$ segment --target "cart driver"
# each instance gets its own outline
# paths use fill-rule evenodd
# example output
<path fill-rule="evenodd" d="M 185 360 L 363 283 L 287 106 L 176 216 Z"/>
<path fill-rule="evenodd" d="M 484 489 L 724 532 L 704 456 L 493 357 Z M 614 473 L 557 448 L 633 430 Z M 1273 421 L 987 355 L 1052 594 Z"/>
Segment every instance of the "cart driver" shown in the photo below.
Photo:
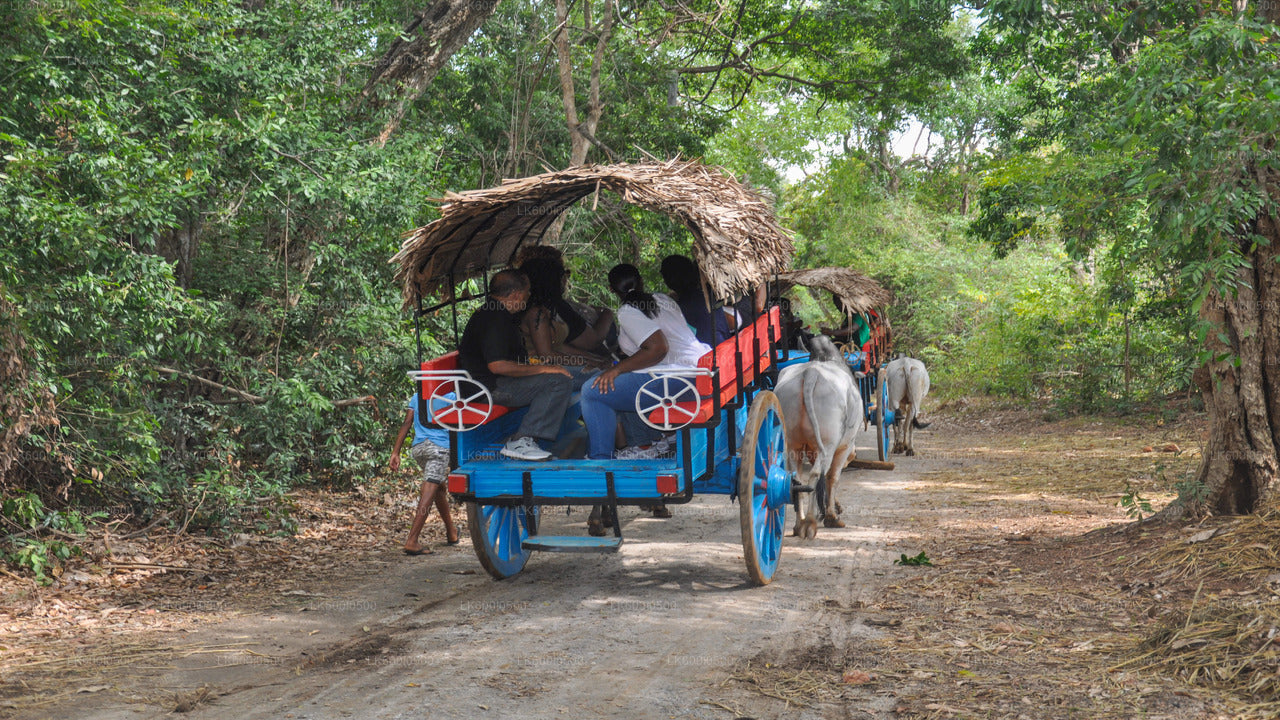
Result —
<path fill-rule="evenodd" d="M 569 370 L 559 365 L 529 363 L 519 323 L 531 292 L 529 278 L 519 270 L 507 269 L 494 274 L 490 282 L 489 293 L 483 305 L 469 319 L 459 343 L 459 363 L 474 379 L 490 389 L 494 403 L 510 407 L 530 407 L 517 430 L 506 442 L 500 453 L 507 457 L 520 460 L 537 461 L 549 459 L 551 454 L 540 446 L 538 441 L 554 441 L 560 429 L 574 389 L 574 382 Z"/>

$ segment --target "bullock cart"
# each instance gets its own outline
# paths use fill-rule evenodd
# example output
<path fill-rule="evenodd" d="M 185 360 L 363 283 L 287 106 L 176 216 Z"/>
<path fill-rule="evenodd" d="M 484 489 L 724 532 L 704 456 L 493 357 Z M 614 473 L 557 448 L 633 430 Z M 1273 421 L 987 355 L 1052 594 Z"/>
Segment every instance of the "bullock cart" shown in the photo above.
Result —
<path fill-rule="evenodd" d="M 864 405 L 864 422 L 875 427 L 877 460 L 889 462 L 892 437 L 893 412 L 888 409 L 888 387 L 886 367 L 891 351 L 891 331 L 883 309 L 893 301 L 891 293 L 873 280 L 850 269 L 839 267 L 824 267 L 783 272 L 777 278 L 778 290 L 784 293 L 797 287 L 804 287 L 828 292 L 840 301 L 848 314 L 860 316 L 870 329 L 871 340 L 861 347 L 852 340 L 841 347 L 850 368 L 854 373 Z M 795 330 L 794 323 L 784 321 L 784 338 L 777 360 L 778 369 L 809 360 L 808 352 L 791 350 L 794 345 L 791 335 Z"/>
<path fill-rule="evenodd" d="M 771 304 L 753 318 L 744 318 L 737 333 L 711 350 L 691 370 L 655 371 L 636 398 L 636 412 L 649 426 L 675 435 L 675 454 L 654 459 L 594 460 L 559 456 L 540 462 L 513 461 L 498 454 L 503 439 L 516 430 L 525 409 L 495 405 L 490 391 L 457 365 L 457 352 L 431 359 L 422 358 L 421 317 L 451 307 L 455 336 L 462 283 L 510 264 L 521 248 L 536 243 L 567 207 L 606 190 L 617 194 L 623 201 L 665 214 L 683 224 L 693 236 L 692 255 L 702 269 L 709 298 L 731 301 L 767 286 L 790 261 L 794 247 L 766 201 L 719 170 L 691 162 L 583 166 L 507 182 L 495 188 L 447 195 L 439 219 L 408 234 L 394 260 L 406 304 L 418 322 L 419 368 L 413 372 L 419 415 L 430 425 L 449 430 L 451 466 L 446 488 L 466 509 L 470 533 L 479 562 L 496 580 L 519 574 L 534 552 L 616 552 L 623 541 L 620 523 L 614 522 L 613 537 L 542 534 L 540 520 L 544 506 L 592 505 L 616 514 L 617 506 L 688 503 L 697 493 L 729 495 L 738 501 L 746 572 L 755 584 L 769 584 L 778 566 L 787 505 L 793 501 L 792 477 L 784 465 L 786 450 L 780 406 L 769 386 L 781 345 L 780 308 Z M 577 394 L 565 416 L 561 437 L 580 431 Z"/>

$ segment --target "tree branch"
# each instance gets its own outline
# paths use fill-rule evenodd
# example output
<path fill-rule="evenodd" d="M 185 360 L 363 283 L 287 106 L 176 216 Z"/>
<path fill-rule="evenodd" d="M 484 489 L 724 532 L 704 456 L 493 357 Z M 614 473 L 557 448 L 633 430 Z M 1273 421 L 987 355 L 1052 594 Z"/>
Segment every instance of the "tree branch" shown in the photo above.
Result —
<path fill-rule="evenodd" d="M 206 385 L 238 397 L 244 401 L 255 404 L 266 403 L 266 398 L 249 393 L 187 372 L 163 366 L 154 366 L 155 370 L 164 373 L 174 375 Z"/>
<path fill-rule="evenodd" d="M 164 366 L 153 366 L 158 372 L 178 376 L 208 386 L 235 396 L 235 399 L 216 401 L 210 401 L 218 405 L 243 404 L 263 404 L 267 402 L 268 398 L 252 394 L 224 384 L 213 381 L 191 373 Z M 366 404 L 376 404 L 376 397 L 372 395 L 364 395 L 330 402 L 335 409 Z"/>

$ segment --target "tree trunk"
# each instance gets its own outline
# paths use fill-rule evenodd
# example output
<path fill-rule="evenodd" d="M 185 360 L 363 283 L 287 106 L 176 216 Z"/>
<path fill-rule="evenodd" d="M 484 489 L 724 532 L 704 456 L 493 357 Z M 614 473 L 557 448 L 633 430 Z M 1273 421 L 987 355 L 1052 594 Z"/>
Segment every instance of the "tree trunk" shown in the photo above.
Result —
<path fill-rule="evenodd" d="M 599 20 L 592 24 L 590 0 L 583 0 L 584 32 L 595 35 L 596 42 L 589 71 L 589 78 L 586 117 L 580 121 L 578 112 L 569 29 L 568 0 L 556 0 L 555 5 L 557 28 L 554 41 L 557 57 L 562 100 L 570 142 L 569 168 L 585 163 L 592 145 L 598 145 L 613 159 L 613 152 L 595 138 L 603 108 L 600 96 L 600 77 L 606 48 L 611 37 L 614 12 L 614 0 L 606 0 Z M 543 242 L 555 244 L 559 239 L 566 217 L 562 214 L 556 218 L 543 235 Z"/>
<path fill-rule="evenodd" d="M 1201 307 L 1201 318 L 1211 324 L 1207 345 L 1211 360 L 1192 377 L 1202 394 L 1210 416 L 1209 438 L 1196 479 L 1205 490 L 1202 506 L 1190 506 L 1175 501 L 1160 515 L 1167 518 L 1180 517 L 1185 511 L 1224 514 L 1256 513 L 1276 508 L 1280 490 L 1275 482 L 1280 465 L 1277 450 L 1280 446 L 1280 219 L 1265 211 L 1254 219 L 1252 232 L 1239 239 L 1246 264 L 1236 275 L 1237 287 L 1232 295 L 1212 290 Z M 1280 186 L 1267 168 L 1252 168 L 1259 186 L 1275 201 L 1280 199 Z M 1280 0 L 1260 0 L 1254 5 L 1257 18 L 1273 23 L 1280 23 Z M 1260 237 L 1262 245 L 1253 246 L 1253 236 Z M 1242 12 L 1246 4 L 1237 2 L 1236 9 Z"/>
<path fill-rule="evenodd" d="M 419 11 L 375 67 L 361 95 L 361 100 L 368 101 L 375 86 L 381 83 L 393 83 L 400 89 L 400 95 L 390 118 L 379 137 L 382 144 L 395 132 L 410 108 L 453 54 L 465 44 L 471 36 L 496 9 L 499 0 L 436 0 L 427 7 Z"/>
<path fill-rule="evenodd" d="M 1203 508 L 1173 508 L 1169 513 L 1175 517 L 1185 510 L 1206 510 L 1219 514 L 1255 513 L 1275 507 L 1278 489 L 1275 481 L 1280 464 L 1276 454 L 1280 444 L 1280 267 L 1277 247 L 1280 243 L 1280 229 L 1272 216 L 1258 218 L 1257 233 L 1271 242 L 1247 253 L 1251 266 L 1240 270 L 1238 291 L 1230 297 L 1213 291 L 1202 306 L 1201 317 L 1213 324 L 1207 344 L 1213 358 L 1195 375 L 1210 415 L 1210 436 L 1197 477 L 1207 491 Z"/>

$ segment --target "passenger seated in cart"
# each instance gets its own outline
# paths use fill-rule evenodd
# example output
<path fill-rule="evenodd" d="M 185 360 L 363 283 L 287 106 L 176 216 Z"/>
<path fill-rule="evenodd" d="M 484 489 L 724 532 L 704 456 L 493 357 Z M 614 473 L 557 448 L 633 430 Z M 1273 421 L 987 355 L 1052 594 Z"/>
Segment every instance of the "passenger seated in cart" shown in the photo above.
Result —
<path fill-rule="evenodd" d="M 489 388 L 495 403 L 509 407 L 530 407 L 516 433 L 509 438 L 500 452 L 504 456 L 521 460 L 546 460 L 552 455 L 538 445 L 538 440 L 554 441 L 561 426 L 575 386 L 572 372 L 559 364 L 529 364 L 521 333 L 520 322 L 530 294 L 528 277 L 518 270 L 508 269 L 497 272 L 490 281 L 489 293 L 484 303 L 469 319 L 459 343 L 459 366 L 470 373 L 472 378 Z"/>
<path fill-rule="evenodd" d="M 849 311 L 838 296 L 834 296 L 833 302 L 838 311 L 844 314 L 845 320 L 839 328 L 821 328 L 822 332 L 838 343 L 851 343 L 866 355 L 868 361 L 866 367 L 878 366 L 880 359 L 877 355 L 875 338 L 879 335 L 881 339 L 887 337 L 887 332 L 878 312 L 872 308 L 865 314 Z"/>
<path fill-rule="evenodd" d="M 714 347 L 732 335 L 730 325 L 734 316 L 732 308 L 713 308 L 707 297 L 698 267 L 690 258 L 680 255 L 670 255 L 661 261 L 661 274 L 686 321 L 693 328 L 696 338 L 701 342 Z"/>
<path fill-rule="evenodd" d="M 547 257 L 535 257 L 521 264 L 520 269 L 530 280 L 530 299 L 522 321 L 522 329 L 527 349 L 538 362 L 565 365 L 572 368 L 602 368 L 608 364 L 600 335 L 586 321 L 563 297 L 569 272 L 560 260 Z M 606 311 L 605 324 L 612 325 L 612 313 Z M 591 352 L 586 348 L 595 348 L 601 352 Z M 579 347 L 575 342 L 581 342 L 584 347 Z"/>
<path fill-rule="evenodd" d="M 807 343 L 816 335 L 808 331 L 802 320 L 794 315 L 790 299 L 783 297 L 778 300 L 783 337 L 789 343 L 788 350 L 801 350 L 807 347 Z"/>
<path fill-rule="evenodd" d="M 635 399 L 641 387 L 653 377 L 646 370 L 696 368 L 699 359 L 712 348 L 695 337 L 675 301 L 664 295 L 645 292 L 639 271 L 633 265 L 621 264 L 611 269 L 608 276 L 610 287 L 623 303 L 616 314 L 619 331 L 619 346 L 629 356 L 583 386 L 581 397 L 582 415 L 588 431 L 588 458 L 593 459 L 609 459 L 614 457 L 615 430 L 620 413 L 635 413 Z M 697 401 L 695 397 L 675 399 Z"/>
<path fill-rule="evenodd" d="M 567 299 L 566 294 L 570 273 L 564 264 L 563 255 L 559 249 L 548 245 L 533 245 L 521 250 L 517 266 L 530 277 L 531 285 L 530 306 L 542 306 L 556 319 L 565 324 L 563 343 L 574 349 L 607 358 L 609 346 L 616 344 L 616 329 L 612 311 L 606 308 L 594 307 Z M 531 341 L 527 347 L 535 347 Z"/>

